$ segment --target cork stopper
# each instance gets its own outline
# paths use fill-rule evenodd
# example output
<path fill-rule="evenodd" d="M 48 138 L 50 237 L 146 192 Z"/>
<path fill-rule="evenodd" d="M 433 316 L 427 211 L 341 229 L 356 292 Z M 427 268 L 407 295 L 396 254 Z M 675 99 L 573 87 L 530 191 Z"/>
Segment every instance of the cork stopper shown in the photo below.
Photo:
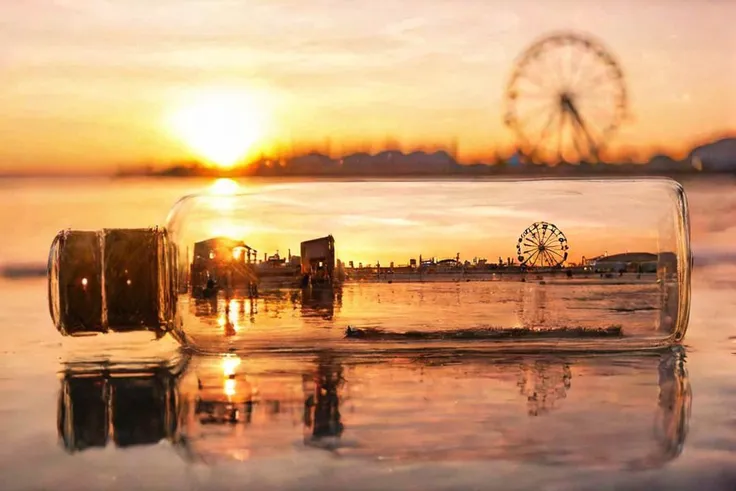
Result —
<path fill-rule="evenodd" d="M 141 229 L 106 229 L 99 231 L 65 230 L 56 235 L 51 247 L 49 261 L 49 306 L 52 319 L 57 329 L 64 335 L 88 335 L 98 333 L 148 330 L 165 332 L 171 318 L 172 302 L 170 288 L 167 234 L 165 230 L 157 228 Z"/>

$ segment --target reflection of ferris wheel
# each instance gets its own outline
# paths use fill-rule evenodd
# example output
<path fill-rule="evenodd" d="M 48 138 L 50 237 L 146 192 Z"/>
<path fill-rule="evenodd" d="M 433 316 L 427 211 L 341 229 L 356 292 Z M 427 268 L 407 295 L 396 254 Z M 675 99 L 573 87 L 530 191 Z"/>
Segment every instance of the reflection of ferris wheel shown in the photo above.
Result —
<path fill-rule="evenodd" d="M 519 238 L 516 246 L 517 252 L 517 259 L 522 266 L 531 267 L 556 267 L 560 266 L 567 260 L 569 247 L 565 235 L 553 224 L 545 222 L 536 222 L 526 229 Z"/>
<path fill-rule="evenodd" d="M 506 89 L 506 125 L 515 132 L 524 153 L 535 160 L 550 160 L 575 162 L 598 159 L 599 151 L 624 118 L 627 110 L 627 94 L 622 70 L 611 54 L 597 41 L 577 34 L 559 33 L 545 37 L 533 44 L 519 58 Z"/>
<path fill-rule="evenodd" d="M 528 415 L 535 416 L 546 413 L 555 408 L 558 401 L 565 399 L 571 387 L 572 372 L 569 365 L 565 364 L 559 367 L 551 363 L 537 361 L 532 367 L 527 364 L 521 366 L 522 371 L 517 382 L 521 394 L 527 397 L 528 405 Z"/>

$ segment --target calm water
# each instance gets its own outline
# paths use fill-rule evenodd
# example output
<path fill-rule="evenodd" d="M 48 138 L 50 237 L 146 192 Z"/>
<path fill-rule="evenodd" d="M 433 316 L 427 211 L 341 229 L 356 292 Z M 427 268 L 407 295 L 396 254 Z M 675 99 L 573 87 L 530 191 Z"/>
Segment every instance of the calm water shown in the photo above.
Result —
<path fill-rule="evenodd" d="M 322 351 L 298 357 L 194 358 L 155 373 L 59 375 L 67 356 L 47 315 L 45 279 L 0 280 L 2 335 L 0 376 L 3 441 L 0 447 L 0 489 L 226 489 L 249 486 L 259 489 L 695 489 L 733 489 L 736 485 L 736 300 L 736 262 L 719 258 L 734 251 L 736 202 L 735 183 L 702 181 L 688 184 L 696 262 L 691 320 L 684 355 L 534 356 L 452 356 L 448 355 L 348 356 Z M 137 227 L 161 222 L 172 203 L 181 195 L 207 185 L 203 182 L 69 181 L 2 181 L 2 218 L 7 240 L 0 242 L 0 256 L 5 263 L 36 263 L 44 261 L 51 238 L 59 228 Z M 360 295 L 344 291 L 339 306 L 311 308 L 313 322 L 360 312 L 355 299 L 380 293 L 365 291 Z M 245 304 L 237 321 L 250 323 Z M 279 316 L 300 309 L 295 303 Z M 420 307 L 422 297 L 415 291 L 414 302 Z"/>
<path fill-rule="evenodd" d="M 347 282 L 334 290 L 304 289 L 260 289 L 258 298 L 235 294 L 228 298 L 221 291 L 218 298 L 200 299 L 182 295 L 180 308 L 186 332 L 197 346 L 206 348 L 208 352 L 235 349 L 312 349 L 316 346 L 330 346 L 340 350 L 356 351 L 377 349 L 375 340 L 401 342 L 419 336 L 430 342 L 451 332 L 473 339 L 475 347 L 499 341 L 499 334 L 527 328 L 549 333 L 575 328 L 587 332 L 609 329 L 619 331 L 628 339 L 659 340 L 670 334 L 671 324 L 660 323 L 661 317 L 673 313 L 662 309 L 661 289 L 652 278 L 638 280 L 632 274 L 618 285 L 611 279 L 566 280 L 562 278 L 523 282 L 516 280 L 475 280 L 418 282 Z M 347 326 L 361 330 L 363 337 L 344 340 Z M 598 338 L 591 338 L 589 342 L 594 344 Z M 621 342 L 617 337 L 608 342 Z"/>

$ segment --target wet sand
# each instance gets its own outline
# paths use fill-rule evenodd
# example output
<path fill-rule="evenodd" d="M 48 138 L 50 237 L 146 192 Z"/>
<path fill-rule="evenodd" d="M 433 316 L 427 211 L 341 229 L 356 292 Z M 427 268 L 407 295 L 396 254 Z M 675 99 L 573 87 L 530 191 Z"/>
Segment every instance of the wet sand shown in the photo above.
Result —
<path fill-rule="evenodd" d="M 346 357 L 314 347 L 309 355 L 258 357 L 245 354 L 230 378 L 232 363 L 195 356 L 180 373 L 163 369 L 134 376 L 106 368 L 88 375 L 96 383 L 67 383 L 81 389 L 64 392 L 68 355 L 49 319 L 44 279 L 0 279 L 0 430 L 0 489 L 9 490 L 225 490 L 245 486 L 253 489 L 388 490 L 528 489 L 567 490 L 614 489 L 628 491 L 701 489 L 731 491 L 736 485 L 736 378 L 736 268 L 721 261 L 695 270 L 690 328 L 685 339 L 681 372 L 666 359 L 620 354 L 590 357 L 524 354 L 504 357 L 432 356 L 432 350 L 394 356 L 367 352 Z M 44 260 L 50 238 L 72 216 L 79 216 L 87 226 L 138 226 L 164 214 L 174 199 L 188 191 L 182 183 L 108 183 L 78 183 L 57 191 L 58 184 L 27 183 L 8 194 L 6 226 L 18 240 L 2 243 L 3 257 L 21 262 Z M 730 213 L 736 202 L 731 186 L 694 183 L 691 196 L 696 251 L 705 246 L 730 248 L 734 241 Z M 317 302 L 304 309 L 288 300 L 258 311 L 267 319 L 290 318 L 296 307 L 300 321 L 317 328 L 331 312 Z M 241 415 L 234 423 L 217 423 L 219 412 L 197 411 L 197 399 L 235 403 Z M 128 359 L 138 353 L 140 345 L 110 344 L 111 351 Z M 343 295 L 342 308 L 359 314 L 362 295 Z M 35 220 L 18 220 L 16 202 L 30 203 Z M 163 338 L 159 356 L 177 344 Z M 100 210 L 99 202 L 116 202 L 115 209 Z M 463 288 L 493 285 L 491 281 L 463 284 Z M 628 298 L 635 308 L 642 299 L 634 292 Z M 73 413 L 64 412 L 64 401 L 73 402 Z M 419 309 L 423 305 L 418 294 L 412 298 Z M 600 296 L 590 296 L 589 302 L 603 302 Z M 68 202 L 71 188 L 77 201 Z"/>

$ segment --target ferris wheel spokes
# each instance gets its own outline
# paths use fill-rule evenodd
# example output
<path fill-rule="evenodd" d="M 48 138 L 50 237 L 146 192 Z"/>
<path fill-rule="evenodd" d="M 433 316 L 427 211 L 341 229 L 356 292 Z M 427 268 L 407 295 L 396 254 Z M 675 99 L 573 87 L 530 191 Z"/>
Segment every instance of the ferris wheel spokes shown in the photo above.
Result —
<path fill-rule="evenodd" d="M 569 249 L 565 235 L 553 224 L 546 222 L 536 222 L 529 227 L 522 233 L 517 242 L 517 258 L 520 264 L 525 267 L 543 267 L 554 268 L 563 265 L 567 258 Z"/>
<path fill-rule="evenodd" d="M 568 33 L 559 33 L 541 39 L 524 52 L 513 72 L 507 88 L 506 99 L 507 106 L 505 122 L 517 135 L 520 145 L 520 151 L 535 160 L 555 158 L 559 161 L 582 161 L 588 159 L 598 160 L 600 151 L 606 140 L 619 125 L 626 113 L 627 95 L 623 80 L 623 73 L 615 60 L 599 43 L 587 37 Z"/>

